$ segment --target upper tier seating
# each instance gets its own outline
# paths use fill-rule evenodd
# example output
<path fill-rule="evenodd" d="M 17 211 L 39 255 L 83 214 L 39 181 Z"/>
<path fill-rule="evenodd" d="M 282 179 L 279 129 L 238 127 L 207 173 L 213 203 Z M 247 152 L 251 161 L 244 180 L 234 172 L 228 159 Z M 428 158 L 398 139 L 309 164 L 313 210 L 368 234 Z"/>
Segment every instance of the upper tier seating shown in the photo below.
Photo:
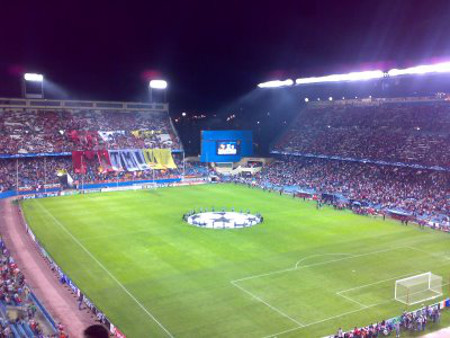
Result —
<path fill-rule="evenodd" d="M 17 109 L 0 109 L 0 154 L 56 152 L 69 152 L 77 150 L 121 149 L 132 148 L 164 148 L 181 149 L 181 143 L 174 133 L 170 124 L 169 115 L 165 113 L 115 112 L 93 111 L 92 110 L 52 111 Z"/>
<path fill-rule="evenodd" d="M 419 164 L 427 166 L 440 166 L 450 168 L 450 103 L 444 102 L 429 104 L 389 104 L 362 106 L 340 105 L 326 105 L 322 106 L 310 105 L 298 114 L 291 126 L 275 145 L 274 150 L 291 153 L 295 152 L 322 155 L 348 157 L 358 159 L 381 160 L 392 162 L 401 162 L 409 164 Z"/>

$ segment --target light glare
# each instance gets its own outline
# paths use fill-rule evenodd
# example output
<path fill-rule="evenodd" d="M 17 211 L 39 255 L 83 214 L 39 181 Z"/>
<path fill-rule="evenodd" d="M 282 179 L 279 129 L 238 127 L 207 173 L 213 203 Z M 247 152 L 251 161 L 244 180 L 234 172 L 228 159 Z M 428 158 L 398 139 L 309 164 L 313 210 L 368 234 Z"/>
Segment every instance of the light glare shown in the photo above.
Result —
<path fill-rule="evenodd" d="M 24 74 L 24 78 L 26 81 L 39 82 L 43 82 L 43 80 L 44 78 L 42 74 L 30 73 L 26 73 Z"/>
<path fill-rule="evenodd" d="M 167 87 L 167 82 L 164 80 L 151 80 L 149 83 L 150 88 L 155 89 L 166 89 Z"/>
<path fill-rule="evenodd" d="M 287 79 L 285 80 L 276 80 L 259 83 L 258 86 L 260 88 L 277 88 L 281 87 L 292 86 L 294 83 L 295 82 L 291 79 Z"/>
<path fill-rule="evenodd" d="M 439 73 L 450 72 L 450 62 L 443 62 L 445 63 L 440 63 L 432 65 L 421 65 L 413 67 L 402 69 L 393 69 L 389 70 L 387 74 L 392 77 L 403 75 L 408 75 L 434 73 Z"/>
<path fill-rule="evenodd" d="M 380 70 L 374 70 L 372 71 L 354 72 L 346 74 L 335 74 L 324 76 L 318 77 L 300 78 L 295 81 L 297 85 L 306 84 L 310 84 L 326 82 L 352 81 L 357 81 L 375 79 L 384 78 L 384 73 Z"/>

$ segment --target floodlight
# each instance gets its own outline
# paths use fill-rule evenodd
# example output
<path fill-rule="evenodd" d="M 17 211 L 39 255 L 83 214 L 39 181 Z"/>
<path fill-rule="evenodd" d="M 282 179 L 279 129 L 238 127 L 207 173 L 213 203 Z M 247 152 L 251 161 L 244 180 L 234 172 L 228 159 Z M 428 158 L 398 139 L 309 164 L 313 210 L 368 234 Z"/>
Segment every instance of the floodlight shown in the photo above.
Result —
<path fill-rule="evenodd" d="M 151 80 L 149 83 L 149 87 L 153 89 L 166 89 L 167 87 L 167 82 L 164 80 Z"/>
<path fill-rule="evenodd" d="M 330 101 L 333 101 L 333 98 L 331 96 L 327 99 Z"/>
<path fill-rule="evenodd" d="M 318 83 L 329 82 L 354 81 L 368 80 L 375 79 L 379 79 L 384 77 L 384 73 L 380 70 L 375 70 L 371 71 L 354 72 L 345 74 L 335 74 L 324 76 L 318 77 L 300 78 L 295 81 L 297 85 Z"/>
<path fill-rule="evenodd" d="M 309 102 L 309 98 L 306 97 L 304 100 L 305 102 Z"/>
<path fill-rule="evenodd" d="M 26 81 L 37 82 L 43 82 L 44 78 L 42 74 L 30 73 L 26 73 L 24 74 L 24 78 Z"/>
<path fill-rule="evenodd" d="M 391 77 L 399 76 L 404 75 L 425 74 L 430 73 L 439 73 L 450 72 L 450 62 L 443 62 L 445 63 L 440 63 L 432 65 L 421 65 L 413 67 L 402 69 L 393 69 L 389 70 L 387 74 Z"/>
<path fill-rule="evenodd" d="M 288 79 L 284 80 L 276 80 L 259 83 L 258 86 L 260 88 L 275 88 L 291 86 L 295 83 L 294 82 L 292 79 Z"/>

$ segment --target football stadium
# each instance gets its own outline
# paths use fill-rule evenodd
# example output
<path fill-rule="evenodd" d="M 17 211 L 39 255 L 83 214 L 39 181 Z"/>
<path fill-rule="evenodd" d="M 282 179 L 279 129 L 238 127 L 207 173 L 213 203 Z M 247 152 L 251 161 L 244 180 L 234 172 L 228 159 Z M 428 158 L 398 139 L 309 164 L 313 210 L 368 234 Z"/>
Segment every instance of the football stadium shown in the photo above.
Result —
<path fill-rule="evenodd" d="M 279 71 L 251 78 L 251 88 L 220 104 L 220 108 L 206 110 L 214 99 L 197 96 L 187 83 L 164 76 L 168 71 L 142 70 L 145 96 L 122 96 L 107 77 L 96 99 L 96 87 L 104 69 L 93 70 L 87 98 L 76 91 L 77 70 L 63 69 L 69 83 L 61 82 L 46 62 L 11 68 L 14 79 L 21 94 L 13 95 L 1 85 L 0 91 L 0 247 L 1 251 L 0 338 L 41 337 L 133 337 L 310 337 L 327 338 L 417 337 L 450 338 L 450 66 L 449 58 L 429 58 L 424 63 L 405 60 L 353 64 L 350 71 L 334 72 L 333 61 L 324 62 L 320 71 Z M 126 57 L 120 67 L 134 69 Z M 130 82 L 126 85 L 129 93 L 138 86 Z M 193 104 L 184 109 L 182 98 Z"/>

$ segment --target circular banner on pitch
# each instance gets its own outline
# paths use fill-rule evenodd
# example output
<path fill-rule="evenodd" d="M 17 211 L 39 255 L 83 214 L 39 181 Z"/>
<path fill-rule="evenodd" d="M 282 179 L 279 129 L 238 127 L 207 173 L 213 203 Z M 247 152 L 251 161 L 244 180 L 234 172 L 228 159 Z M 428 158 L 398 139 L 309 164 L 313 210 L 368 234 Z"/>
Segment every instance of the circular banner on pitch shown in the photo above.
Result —
<path fill-rule="evenodd" d="M 247 213 L 233 212 L 203 212 L 190 215 L 184 218 L 189 224 L 199 227 L 213 229 L 236 229 L 250 227 L 255 225 L 261 223 L 263 219 L 261 215 L 255 215 Z"/>

